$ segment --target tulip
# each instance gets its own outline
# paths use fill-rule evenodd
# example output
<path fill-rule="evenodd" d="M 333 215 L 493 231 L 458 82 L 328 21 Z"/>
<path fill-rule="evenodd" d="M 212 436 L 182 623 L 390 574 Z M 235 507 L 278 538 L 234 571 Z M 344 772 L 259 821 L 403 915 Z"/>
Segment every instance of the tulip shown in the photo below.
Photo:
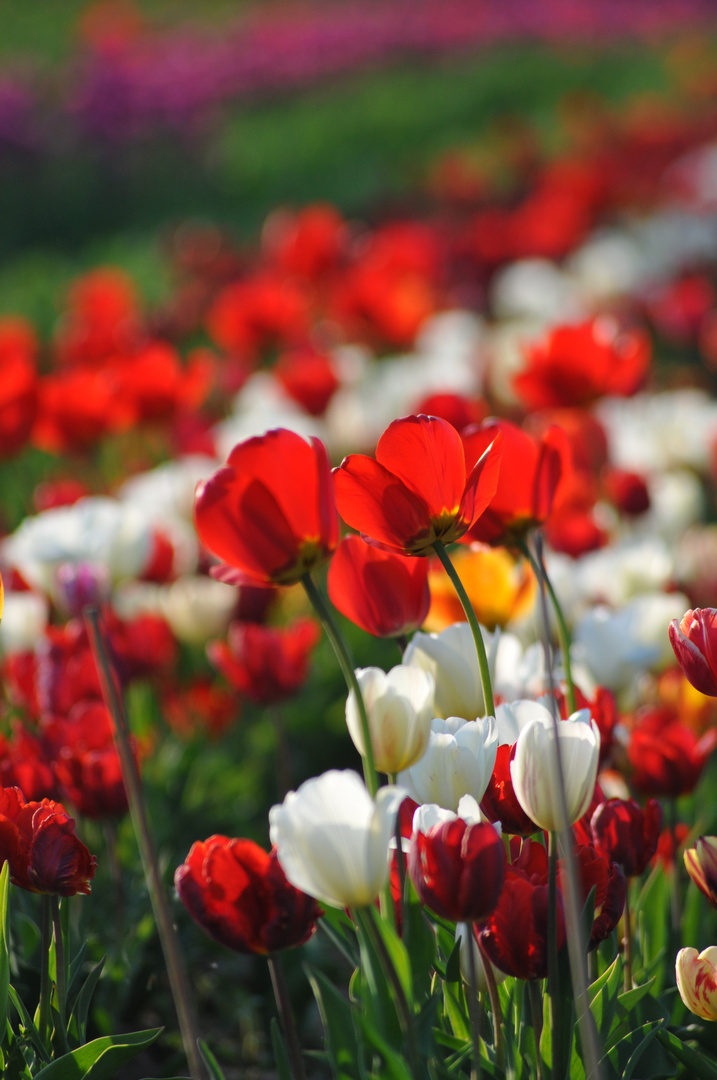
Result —
<path fill-rule="evenodd" d="M 706 695 L 717 696 L 717 609 L 708 608 L 689 610 L 679 623 L 676 618 L 669 625 L 669 637 L 678 662 L 687 679 L 697 690 Z"/>
<path fill-rule="evenodd" d="M 690 877 L 700 890 L 707 898 L 713 906 L 717 907 L 717 837 L 703 836 L 698 839 L 694 848 L 687 849 L 684 853 L 684 863 Z"/>
<path fill-rule="evenodd" d="M 293 584 L 326 561 L 338 544 L 338 526 L 326 449 L 318 439 L 304 440 L 299 434 L 283 429 L 277 429 L 239 443 L 232 451 L 226 465 L 198 486 L 195 504 L 195 520 L 198 533 L 205 546 L 239 574 L 229 575 L 234 583 L 242 576 L 254 583 Z"/>
<path fill-rule="evenodd" d="M 542 829 L 557 831 L 560 827 L 559 778 L 556 757 L 555 731 L 552 720 L 537 718 L 524 727 L 517 739 L 515 757 L 510 764 L 511 775 L 516 796 L 525 813 Z M 600 743 L 599 731 L 587 710 L 580 710 L 567 720 L 558 722 L 558 738 L 566 800 L 567 824 L 572 824 L 582 816 L 590 805 L 596 782 Z"/>
<path fill-rule="evenodd" d="M 346 617 L 367 632 L 378 637 L 404 636 L 420 627 L 426 618 L 431 598 L 428 583 L 428 566 L 426 561 L 413 559 L 387 552 L 365 543 L 359 536 L 349 536 L 342 540 L 330 564 L 327 581 L 329 596 L 335 607 Z"/>
<path fill-rule="evenodd" d="M 500 463 L 501 439 L 498 432 L 474 455 L 464 453 L 460 437 L 453 426 L 440 418 L 421 415 L 401 418 L 391 423 L 378 441 L 375 459 L 359 454 L 348 456 L 334 472 L 337 506 L 343 519 L 369 542 L 386 551 L 407 555 L 429 555 L 437 541 L 447 545 L 460 538 L 484 512 L 495 491 Z"/>
<path fill-rule="evenodd" d="M 683 1002 L 690 1011 L 704 1020 L 717 1021 L 717 946 L 710 946 L 698 954 L 695 948 L 683 948 L 678 952 L 676 960 L 676 979 L 679 992 Z"/>
<path fill-rule="evenodd" d="M 699 739 L 693 730 L 682 723 L 669 708 L 648 707 L 639 715 L 635 726 L 631 729 L 627 752 L 632 772 L 630 779 L 633 788 L 641 794 L 676 797 L 691 792 L 699 781 L 708 759 L 717 745 L 717 730 L 711 728 Z"/>
<path fill-rule="evenodd" d="M 494 719 L 490 717 L 468 722 L 458 717 L 451 717 L 446 720 L 435 718 L 431 724 L 431 733 L 426 751 L 421 759 L 409 769 L 399 775 L 399 781 L 419 803 L 434 803 L 448 810 L 455 812 L 462 797 L 470 794 L 478 803 L 482 799 L 494 767 L 498 743 Z"/>
<path fill-rule="evenodd" d="M 510 763 L 515 755 L 515 744 L 498 745 L 494 769 L 481 802 L 481 810 L 492 823 L 499 822 L 504 833 L 527 837 L 539 831 L 537 825 L 523 810 L 515 795 L 510 770 Z"/>
<path fill-rule="evenodd" d="M 471 720 L 485 712 L 485 706 L 475 645 L 470 626 L 465 622 L 453 624 L 439 634 L 416 633 L 404 652 L 403 661 L 405 665 L 420 667 L 432 675 L 436 683 L 435 700 L 436 715 L 441 717 L 458 716 Z M 484 630 L 483 635 L 490 655 L 500 650 L 500 640 Z"/>
<path fill-rule="evenodd" d="M 296 792 L 289 792 L 282 804 L 273 806 L 269 816 L 271 841 L 276 847 L 279 861 L 289 881 L 298 889 L 333 907 L 364 907 L 372 903 L 387 881 L 389 869 L 389 842 L 394 832 L 396 815 L 406 792 L 391 786 L 380 788 L 374 803 L 361 779 L 353 772 L 332 770 L 305 782 Z"/>
<path fill-rule="evenodd" d="M 509 421 L 491 419 L 465 430 L 462 435 L 467 460 L 477 460 L 499 433 L 503 436 L 501 468 L 495 493 L 486 510 L 470 529 L 469 539 L 497 545 L 514 543 L 523 539 L 529 530 L 547 520 L 563 476 L 568 471 L 569 451 L 567 437 L 559 428 L 553 427 L 538 441 Z"/>
<path fill-rule="evenodd" d="M 207 645 L 207 653 L 211 662 L 227 679 L 234 688 L 250 699 L 260 704 L 274 703 L 290 697 L 300 689 L 308 675 L 309 659 L 320 635 L 318 624 L 312 618 L 300 617 L 285 628 L 274 628 L 252 623 L 233 623 L 229 629 L 228 644 L 217 641 Z"/>
<path fill-rule="evenodd" d="M 592 950 L 610 935 L 619 922 L 625 907 L 627 891 L 626 877 L 618 863 L 600 854 L 592 844 L 576 844 L 574 851 L 574 856 L 581 896 L 580 901 L 583 906 L 593 888 L 595 888 L 593 922 L 588 943 L 588 950 Z M 561 859 L 558 871 L 558 886 L 564 894 L 567 888 L 565 880 L 568 873 Z"/>
<path fill-rule="evenodd" d="M 418 668 L 398 666 L 387 673 L 378 668 L 357 669 L 356 674 L 368 715 L 371 740 L 377 770 L 392 775 L 413 765 L 421 758 L 427 747 L 433 715 L 434 681 L 432 676 Z M 365 747 L 355 694 L 353 690 L 349 693 L 346 705 L 346 719 L 349 733 L 360 754 L 365 755 Z"/>
<path fill-rule="evenodd" d="M 95 874 L 96 859 L 74 833 L 74 822 L 61 804 L 48 799 L 37 802 L 26 802 L 19 788 L 0 788 L 0 867 L 7 861 L 10 867 L 10 879 L 15 885 L 32 892 L 69 897 L 78 893 L 90 894 L 90 881 Z"/>
<path fill-rule="evenodd" d="M 473 952 L 476 980 L 476 988 L 479 993 L 485 993 L 489 990 L 482 955 L 475 939 L 473 927 L 466 923 L 459 923 L 456 927 L 456 941 L 460 941 L 460 966 L 462 978 L 466 984 L 470 985 L 471 978 L 470 963 L 467 951 L 470 942 Z M 496 985 L 504 982 L 508 975 L 495 966 L 491 964 Z"/>
<path fill-rule="evenodd" d="M 408 867 L 412 882 L 421 901 L 439 915 L 456 922 L 482 921 L 493 911 L 498 900 L 505 874 L 506 858 L 503 844 L 497 831 L 492 825 L 478 821 L 471 823 L 436 806 L 422 806 L 416 811 Z"/>
<path fill-rule="evenodd" d="M 196 922 L 219 943 L 239 952 L 265 955 L 301 944 L 312 935 L 321 912 L 314 900 L 289 884 L 274 851 L 267 853 L 251 840 L 216 835 L 193 844 L 185 862 L 175 872 L 175 884 L 182 902 Z"/>
<path fill-rule="evenodd" d="M 595 848 L 602 856 L 621 865 L 627 878 L 641 874 L 656 853 L 663 817 L 661 806 L 655 799 L 648 799 L 644 810 L 632 799 L 612 798 L 600 804 L 592 815 L 590 823 Z"/>

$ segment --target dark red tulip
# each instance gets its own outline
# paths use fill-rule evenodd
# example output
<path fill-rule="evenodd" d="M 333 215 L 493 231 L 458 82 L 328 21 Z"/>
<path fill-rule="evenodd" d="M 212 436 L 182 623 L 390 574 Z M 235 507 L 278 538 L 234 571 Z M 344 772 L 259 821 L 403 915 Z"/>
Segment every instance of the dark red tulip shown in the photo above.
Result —
<path fill-rule="evenodd" d="M 596 807 L 591 819 L 591 828 L 595 849 L 604 857 L 621 865 L 627 878 L 641 874 L 655 854 L 661 830 L 663 817 L 662 809 L 657 799 L 649 799 L 643 810 L 635 800 L 612 798 Z"/>
<path fill-rule="evenodd" d="M 480 805 L 483 812 L 492 822 L 500 822 L 503 832 L 512 835 L 528 837 L 538 832 L 539 828 L 523 810 L 515 795 L 510 770 L 510 762 L 515 754 L 515 745 L 504 744 L 498 747 L 494 769 Z"/>
<path fill-rule="evenodd" d="M 625 904 L 627 884 L 625 875 L 618 863 L 598 853 L 593 845 L 577 844 L 574 850 L 575 862 L 581 890 L 581 904 L 585 903 L 592 889 L 595 888 L 594 903 L 594 917 L 587 949 L 591 950 L 612 933 L 621 918 Z M 558 866 L 558 886 L 562 890 L 568 887 L 563 878 L 564 870 L 563 865 Z"/>
<path fill-rule="evenodd" d="M 95 875 L 96 859 L 74 833 L 75 823 L 61 804 L 48 799 L 37 802 L 26 802 L 19 787 L 0 788 L 0 867 L 7 861 L 10 867 L 10 879 L 14 884 L 31 892 L 68 896 L 78 893 L 90 894 L 90 881 Z"/>
<path fill-rule="evenodd" d="M 419 628 L 427 616 L 431 599 L 428 581 L 428 562 L 387 552 L 366 543 L 358 536 L 349 536 L 342 540 L 333 558 L 328 571 L 328 590 L 331 601 L 342 614 L 367 632 L 378 637 L 387 637 L 405 635 Z"/>
<path fill-rule="evenodd" d="M 195 507 L 195 520 L 200 539 L 209 550 L 254 583 L 293 583 L 325 562 L 338 544 L 338 526 L 328 457 L 323 443 L 314 438 L 308 442 L 296 433 L 283 429 L 277 429 L 249 439 L 233 448 L 226 465 L 198 486 Z"/>
<path fill-rule="evenodd" d="M 501 467 L 496 489 L 487 508 L 467 533 L 467 539 L 493 544 L 514 543 L 523 539 L 530 529 L 545 522 L 551 511 L 560 484 L 569 467 L 570 456 L 567 438 L 560 428 L 552 427 L 539 439 L 535 439 L 507 420 L 489 419 L 480 425 L 467 428 L 462 434 L 467 461 L 478 459 L 499 433 L 503 436 Z"/>
<path fill-rule="evenodd" d="M 632 787 L 641 794 L 655 796 L 677 796 L 691 792 L 699 781 L 707 761 L 717 744 L 717 729 L 710 729 L 699 739 L 692 729 L 682 724 L 668 708 L 649 708 L 640 717 L 631 731 L 627 750 L 629 762 L 632 769 L 630 780 Z"/>
<path fill-rule="evenodd" d="M 679 665 L 688 681 L 701 693 L 711 696 L 717 696 L 717 609 L 708 608 L 689 610 L 679 623 L 676 619 L 671 622 L 669 628 L 669 637 Z"/>
<path fill-rule="evenodd" d="M 175 871 L 175 884 L 182 902 L 196 922 L 219 943 L 238 952 L 264 955 L 302 944 L 311 936 L 321 911 L 315 900 L 289 884 L 273 849 L 269 854 L 251 840 L 214 835 L 206 840 L 194 842 L 185 862 Z"/>
<path fill-rule="evenodd" d="M 460 818 L 432 826 L 427 833 L 415 830 L 408 862 L 410 876 L 419 897 L 424 904 L 441 916 L 456 922 L 465 921 L 481 921 L 489 915 L 497 903 L 505 875 L 506 857 L 501 838 L 492 825 L 486 823 L 468 824 Z"/>
<path fill-rule="evenodd" d="M 228 635 L 228 645 L 219 641 L 210 643 L 207 648 L 209 659 L 222 673 L 236 690 L 252 700 L 262 704 L 280 701 L 294 694 L 304 683 L 308 674 L 309 658 L 320 637 L 319 625 L 312 619 L 301 617 L 285 628 L 275 628 L 252 623 L 232 623 Z"/>
<path fill-rule="evenodd" d="M 82 701 L 75 704 L 66 717 L 57 718 L 42 724 L 43 740 L 52 758 L 54 770 L 63 798 L 68 800 L 80 814 L 93 819 L 121 818 L 127 811 L 128 807 L 119 758 L 115 747 L 112 722 L 104 704 L 99 701 Z"/>
<path fill-rule="evenodd" d="M 386 551 L 407 555 L 429 555 L 436 540 L 449 544 L 460 538 L 484 512 L 496 489 L 501 453 L 499 431 L 475 454 L 464 453 L 460 436 L 448 422 L 435 417 L 421 415 L 402 418 L 391 423 L 378 441 L 375 459 L 359 454 L 349 455 L 334 472 L 337 505 L 342 518 L 369 542 Z"/>
<path fill-rule="evenodd" d="M 546 849 L 536 841 L 524 840 L 514 861 L 507 866 L 505 880 L 496 908 L 480 931 L 480 939 L 491 961 L 505 973 L 523 979 L 546 978 L 548 965 L 547 945 L 548 905 L 548 858 Z M 560 949 L 565 941 L 565 925 L 562 897 L 558 891 L 557 908 L 557 944 Z M 511 852 L 518 852 L 519 840 L 511 841 Z"/>

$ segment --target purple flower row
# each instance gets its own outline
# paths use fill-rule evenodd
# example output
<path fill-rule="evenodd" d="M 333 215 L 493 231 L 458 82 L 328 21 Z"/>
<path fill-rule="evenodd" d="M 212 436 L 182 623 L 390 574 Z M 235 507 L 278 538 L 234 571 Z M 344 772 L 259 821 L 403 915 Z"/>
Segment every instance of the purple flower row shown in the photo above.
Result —
<path fill-rule="evenodd" d="M 385 64 L 410 56 L 438 56 L 513 39 L 605 39 L 666 33 L 676 28 L 717 22 L 717 15 L 712 0 L 597 0 L 583 6 L 568 0 L 385 0 L 381 3 L 355 0 L 338 6 L 302 6 L 253 13 L 220 31 L 186 25 L 170 32 L 141 34 L 111 48 L 94 47 L 70 64 L 58 80 L 54 74 L 52 95 L 44 91 L 41 76 L 0 74 L 0 147 L 39 147 L 49 138 L 69 129 L 94 140 L 119 141 L 150 135 L 158 129 L 192 130 L 231 102 L 307 84 L 337 74 Z"/>

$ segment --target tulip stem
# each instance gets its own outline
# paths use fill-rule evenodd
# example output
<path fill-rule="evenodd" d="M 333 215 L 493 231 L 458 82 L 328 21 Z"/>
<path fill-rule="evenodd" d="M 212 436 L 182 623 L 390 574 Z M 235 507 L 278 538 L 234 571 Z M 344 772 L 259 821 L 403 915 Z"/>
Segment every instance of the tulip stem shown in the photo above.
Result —
<path fill-rule="evenodd" d="M 374 921 L 375 917 L 373 907 L 354 909 L 354 916 L 373 946 L 392 991 L 392 995 L 406 1042 L 410 1069 L 413 1080 L 419 1080 L 426 1075 L 418 1049 L 412 1014 L 402 984 L 379 929 Z"/>
<path fill-rule="evenodd" d="M 404 895 L 406 879 L 406 865 L 404 852 L 403 852 L 400 814 L 397 814 L 396 819 L 395 837 L 396 841 L 396 859 L 399 882 L 399 891 L 396 918 L 395 920 L 399 934 L 401 935 L 405 932 L 404 917 Z M 391 777 L 391 783 L 395 783 L 395 777 Z"/>
<path fill-rule="evenodd" d="M 563 611 L 553 586 L 547 574 L 542 553 L 542 543 L 536 539 L 536 546 L 537 558 L 534 557 L 525 541 L 520 544 L 520 550 L 529 561 L 539 582 L 543 582 L 548 592 L 556 619 L 557 625 L 558 638 L 563 659 L 563 664 L 566 686 L 566 692 L 569 714 L 575 713 L 577 706 L 575 688 L 572 675 L 571 654 L 571 639 Z"/>
<path fill-rule="evenodd" d="M 267 958 L 273 990 L 283 1029 L 292 1073 L 294 1080 L 305 1080 L 305 1075 L 300 1045 L 292 1008 L 286 985 L 280 954 L 270 954 Z"/>
<path fill-rule="evenodd" d="M 481 1068 L 480 1061 L 480 1044 L 481 1040 L 480 1027 L 480 1016 L 477 974 L 474 947 L 473 948 L 474 935 L 472 923 L 465 923 L 466 934 L 463 940 L 467 943 L 468 958 L 469 988 L 468 1002 L 473 1044 L 473 1062 L 471 1072 L 471 1080 L 479 1080 Z M 496 1025 L 496 1020 L 494 1015 L 494 1028 Z"/>
<path fill-rule="evenodd" d="M 504 1057 L 503 1018 L 495 975 L 490 959 L 479 936 L 474 935 L 481 958 L 493 1015 L 494 1037 L 496 1056 L 496 1063 L 499 1068 L 503 1069 Z"/>
<path fill-rule="evenodd" d="M 43 893 L 41 903 L 40 990 L 38 1024 L 38 1031 L 41 1042 L 46 1046 L 48 1041 L 48 1032 L 50 1013 L 50 999 L 51 987 L 49 966 L 50 962 L 50 949 L 52 933 L 51 896 Z"/>
<path fill-rule="evenodd" d="M 586 964 L 587 944 L 582 931 L 580 894 L 573 845 L 573 836 L 568 819 L 565 779 L 560 749 L 559 722 L 553 675 L 549 619 L 546 598 L 546 581 L 542 548 L 542 536 L 538 533 L 535 538 L 540 600 L 543 623 L 546 673 L 553 723 L 557 784 L 558 836 L 562 858 L 566 871 L 566 887 L 564 891 L 564 902 L 567 927 L 567 942 L 572 986 L 584 1063 L 589 1080 L 600 1080 L 602 1074 L 595 1023 L 589 1007 Z"/>
<path fill-rule="evenodd" d="M 631 990 L 633 982 L 632 978 L 633 962 L 632 934 L 629 892 L 629 878 L 628 880 L 625 895 L 625 903 L 623 913 L 623 925 L 624 935 L 623 939 L 624 947 L 624 958 L 625 962 L 624 973 L 624 988 L 625 992 Z"/>
<path fill-rule="evenodd" d="M 547 941 L 548 957 L 548 991 L 549 995 L 552 1036 L 552 1080 L 560 1080 L 560 1067 L 557 1058 L 561 1041 L 559 1037 L 560 1019 L 557 926 L 557 845 L 555 832 L 551 830 L 548 835 L 548 852 L 549 856 L 548 875 Z"/>
<path fill-rule="evenodd" d="M 84 613 L 89 633 L 89 639 L 106 707 L 112 719 L 115 743 L 120 761 L 123 782 L 127 793 L 129 809 L 164 957 L 186 1056 L 193 1080 L 199 1080 L 206 1075 L 198 1049 L 198 1031 L 189 981 L 176 935 L 148 821 L 139 772 L 131 744 L 131 736 L 117 677 L 110 660 L 101 627 L 99 609 L 86 608 Z"/>
<path fill-rule="evenodd" d="M 544 1080 L 543 1064 L 540 1052 L 540 1042 L 542 1033 L 543 1021 L 543 1016 L 542 1003 L 536 980 L 528 980 L 527 987 L 531 1016 L 531 1022 L 533 1030 L 535 1043 L 535 1056 L 537 1072 L 537 1080 Z"/>
<path fill-rule="evenodd" d="M 365 704 L 355 672 L 354 662 L 350 654 L 348 646 L 335 623 L 328 605 L 308 572 L 300 580 L 332 646 L 347 685 L 348 691 L 353 691 L 358 708 L 364 745 L 363 764 L 364 777 L 369 794 L 374 798 L 378 789 L 378 784 L 369 723 Z"/>
<path fill-rule="evenodd" d="M 63 929 L 58 896 L 53 895 L 51 907 L 55 949 L 56 989 L 59 1020 L 62 1027 L 62 1038 L 66 1040 L 66 1013 L 67 977 Z"/>
<path fill-rule="evenodd" d="M 473 635 L 477 654 L 486 715 L 495 716 L 495 709 L 488 658 L 480 626 L 468 596 L 457 572 L 441 541 L 437 540 L 433 543 L 433 548 L 452 584 L 460 601 Z"/>

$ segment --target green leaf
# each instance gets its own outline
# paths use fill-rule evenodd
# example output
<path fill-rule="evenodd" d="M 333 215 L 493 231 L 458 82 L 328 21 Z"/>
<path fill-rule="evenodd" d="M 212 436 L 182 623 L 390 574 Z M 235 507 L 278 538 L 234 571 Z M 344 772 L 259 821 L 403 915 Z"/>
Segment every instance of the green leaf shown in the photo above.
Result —
<path fill-rule="evenodd" d="M 436 937 L 420 903 L 412 890 L 410 900 L 404 903 L 404 916 L 403 941 L 407 950 L 413 977 L 412 988 L 412 997 L 418 1004 L 429 997 L 431 992 L 431 982 L 436 953 Z"/>
<path fill-rule="evenodd" d="M 197 1043 L 200 1054 L 209 1072 L 211 1080 L 225 1080 L 223 1072 L 217 1061 L 215 1056 L 204 1041 L 199 1039 Z"/>
<path fill-rule="evenodd" d="M 155 1041 L 163 1029 L 157 1028 L 144 1031 L 113 1036 L 107 1036 L 96 1039 L 50 1063 L 36 1074 L 34 1080 L 113 1080 L 118 1069 Z"/>
<path fill-rule="evenodd" d="M 618 1007 L 628 1013 L 650 992 L 655 983 L 655 976 L 646 983 L 640 986 L 635 987 L 618 995 Z"/>
<path fill-rule="evenodd" d="M 370 907 L 367 911 L 368 918 L 372 918 L 382 939 L 397 975 L 407 1001 L 409 1009 L 413 1013 L 413 982 L 410 958 L 406 947 L 393 926 L 386 920 L 381 918 Z"/>
<path fill-rule="evenodd" d="M 389 1045 L 366 1014 L 359 1014 L 359 1021 L 363 1034 L 370 1046 L 382 1057 L 384 1066 L 380 1073 L 381 1080 L 420 1080 L 422 1079 L 413 1075 L 404 1057 Z"/>
<path fill-rule="evenodd" d="M 642 972 L 636 972 L 641 979 L 654 973 L 656 978 L 656 992 L 660 992 L 664 983 L 666 966 L 662 961 L 668 946 L 670 910 L 670 896 L 672 884 L 672 875 L 666 872 L 660 867 L 656 867 L 650 875 L 641 890 L 638 903 L 634 908 L 637 913 L 637 940 L 639 944 L 642 961 Z"/>
<path fill-rule="evenodd" d="M 10 985 L 8 989 L 8 998 L 17 1011 L 21 1021 L 23 1034 L 27 1034 L 32 1044 L 34 1051 L 41 1061 L 45 1062 L 49 1060 L 49 1055 L 41 1039 L 33 1021 L 27 1009 L 14 988 Z"/>
<path fill-rule="evenodd" d="M 708 1059 L 685 1043 L 664 1027 L 656 1031 L 656 1037 L 663 1047 L 675 1058 L 688 1069 L 689 1076 L 698 1080 L 717 1080 L 717 1067 Z"/>
<path fill-rule="evenodd" d="M 92 997 L 100 978 L 106 960 L 104 956 L 90 971 L 78 995 L 68 1026 L 70 1028 L 74 1019 L 78 1041 L 83 1044 L 86 1040 L 86 1033 L 87 1019 Z"/>
<path fill-rule="evenodd" d="M 272 1045 L 276 1068 L 277 1080 L 294 1080 L 286 1047 L 277 1019 L 275 1017 L 271 1019 L 270 1030 Z"/>
<path fill-rule="evenodd" d="M 354 1025 L 355 1010 L 352 1006 L 320 971 L 307 968 L 306 973 L 315 996 L 323 1024 L 327 1045 L 327 1049 L 335 1080 L 362 1080 L 361 1055 Z"/>
<path fill-rule="evenodd" d="M 621 957 L 617 956 L 611 966 L 593 983 L 588 988 L 588 998 L 591 1011 L 594 1017 L 600 1041 L 604 1042 L 612 1027 L 620 989 L 622 973 L 622 964 Z"/>
<path fill-rule="evenodd" d="M 68 1004 L 73 1001 L 79 991 L 83 973 L 83 968 L 87 947 L 87 941 L 83 941 L 80 948 L 70 964 L 69 970 L 68 981 L 67 996 Z"/>
<path fill-rule="evenodd" d="M 0 873 L 0 1033 L 5 1033 L 6 1027 L 8 995 L 10 971 L 7 943 L 7 927 L 9 904 L 9 862 L 6 860 Z"/>
<path fill-rule="evenodd" d="M 461 978 L 460 961 L 460 941 L 456 940 L 450 953 L 446 966 L 445 979 L 449 982 L 459 982 Z"/>

